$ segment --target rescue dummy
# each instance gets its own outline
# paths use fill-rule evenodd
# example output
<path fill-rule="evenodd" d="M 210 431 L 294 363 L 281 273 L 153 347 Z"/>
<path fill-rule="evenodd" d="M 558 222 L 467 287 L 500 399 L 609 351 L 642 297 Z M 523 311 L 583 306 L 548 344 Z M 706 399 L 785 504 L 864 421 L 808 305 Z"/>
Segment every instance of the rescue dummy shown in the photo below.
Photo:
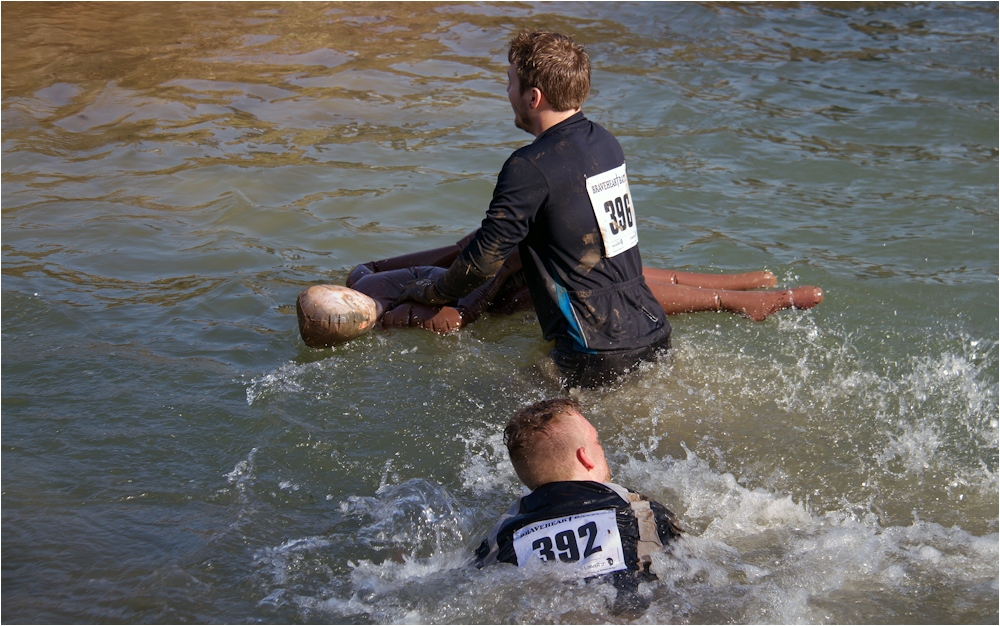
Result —
<path fill-rule="evenodd" d="M 506 313 L 532 309 L 532 301 L 525 282 L 518 251 L 512 253 L 495 276 L 471 293 L 451 305 L 432 306 L 411 302 L 395 302 L 413 280 L 435 279 L 443 274 L 464 247 L 476 235 L 475 230 L 454 245 L 366 263 L 355 267 L 348 276 L 346 287 L 335 285 L 315 285 L 304 290 L 298 295 L 297 310 L 300 333 L 306 345 L 316 348 L 328 347 L 364 334 L 379 324 L 386 328 L 418 327 L 440 333 L 453 332 L 474 321 L 485 311 Z M 725 311 L 741 314 L 759 322 L 776 311 L 789 308 L 809 309 L 823 301 L 822 289 L 810 286 L 782 290 L 748 291 L 763 287 L 775 287 L 777 280 L 770 271 L 759 271 L 737 274 L 701 274 L 643 267 L 643 278 L 667 315 L 705 311 Z"/>

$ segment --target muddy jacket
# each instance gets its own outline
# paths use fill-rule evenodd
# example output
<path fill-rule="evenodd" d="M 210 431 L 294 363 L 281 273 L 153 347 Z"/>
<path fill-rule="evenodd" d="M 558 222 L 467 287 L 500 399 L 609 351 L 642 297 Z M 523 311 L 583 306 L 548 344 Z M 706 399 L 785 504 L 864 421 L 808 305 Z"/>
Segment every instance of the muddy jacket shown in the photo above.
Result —
<path fill-rule="evenodd" d="M 579 113 L 541 133 L 533 143 L 514 152 L 501 170 L 491 203 L 479 232 L 434 287 L 439 295 L 457 300 L 498 271 L 508 253 L 518 246 L 525 277 L 546 340 L 556 340 L 558 349 L 589 353 L 635 350 L 665 341 L 671 331 L 662 309 L 644 282 L 636 233 L 637 223 L 627 183 L 623 151 L 614 136 Z"/>
<path fill-rule="evenodd" d="M 556 561 L 579 563 L 582 577 L 610 574 L 617 586 L 648 576 L 651 556 L 681 532 L 674 515 L 662 505 L 615 484 L 586 481 L 564 481 L 546 484 L 517 500 L 493 528 L 476 552 L 476 566 L 481 567 L 498 562 L 505 562 L 524 567 L 534 562 Z"/>

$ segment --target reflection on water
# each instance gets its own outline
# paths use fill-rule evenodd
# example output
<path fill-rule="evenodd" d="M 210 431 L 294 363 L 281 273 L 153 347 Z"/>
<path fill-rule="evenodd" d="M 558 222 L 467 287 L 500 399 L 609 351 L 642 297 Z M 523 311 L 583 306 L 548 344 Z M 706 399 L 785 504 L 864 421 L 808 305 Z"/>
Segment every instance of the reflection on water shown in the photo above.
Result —
<path fill-rule="evenodd" d="M 690 533 L 654 565 L 662 580 L 641 588 L 652 604 L 640 622 L 997 622 L 998 582 L 997 10 L 995 4 L 731 5 L 680 3 L 457 4 L 453 3 L 7 3 L 3 4 L 3 616 L 6 621 L 243 622 L 610 622 L 611 586 L 571 582 L 560 570 L 469 569 L 470 550 L 522 489 L 507 461 L 499 430 L 515 409 L 558 392 L 526 373 L 547 351 L 532 315 L 489 316 L 454 336 L 380 331 L 329 350 L 309 350 L 298 340 L 293 302 L 303 285 L 342 281 L 355 263 L 455 242 L 478 224 L 504 159 L 531 138 L 514 129 L 504 90 L 507 39 L 523 26 L 566 31 L 589 47 L 595 86 L 585 112 L 617 134 L 628 156 L 645 264 L 700 272 L 770 268 L 784 285 L 821 284 L 827 299 L 815 310 L 782 312 L 762 323 L 714 313 L 676 317 L 673 356 L 613 389 L 576 393 L 605 442 L 615 479 L 677 510 Z"/>

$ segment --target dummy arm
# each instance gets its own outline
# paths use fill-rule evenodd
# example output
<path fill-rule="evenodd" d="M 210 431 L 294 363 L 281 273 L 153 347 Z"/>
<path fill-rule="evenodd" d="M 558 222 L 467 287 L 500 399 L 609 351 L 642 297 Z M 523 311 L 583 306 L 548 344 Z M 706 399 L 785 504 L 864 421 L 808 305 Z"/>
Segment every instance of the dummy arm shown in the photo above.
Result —
<path fill-rule="evenodd" d="M 489 306 L 508 278 L 521 269 L 519 253 L 516 249 L 507 259 L 496 276 L 460 300 L 455 307 L 449 306 L 434 307 L 414 302 L 405 302 L 393 308 L 384 315 L 382 320 L 383 328 L 399 328 L 418 327 L 444 334 L 458 330 L 466 325 L 476 321 Z"/>

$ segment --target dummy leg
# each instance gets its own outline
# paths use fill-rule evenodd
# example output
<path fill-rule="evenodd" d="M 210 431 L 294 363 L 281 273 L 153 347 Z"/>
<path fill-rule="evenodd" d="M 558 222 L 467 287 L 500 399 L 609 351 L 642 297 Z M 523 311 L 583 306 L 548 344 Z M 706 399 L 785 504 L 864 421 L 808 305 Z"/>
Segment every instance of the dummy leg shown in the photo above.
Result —
<path fill-rule="evenodd" d="M 420 266 L 432 266 L 448 268 L 463 249 L 474 237 L 477 231 L 472 231 L 455 244 L 426 251 L 421 251 L 377 261 L 366 264 L 375 272 L 381 272 Z"/>
<path fill-rule="evenodd" d="M 416 252 L 387 259 L 372 262 L 370 266 L 376 272 L 381 272 L 420 266 L 449 267 L 462 249 L 457 244 L 429 250 Z"/>
<path fill-rule="evenodd" d="M 737 274 L 707 274 L 680 272 L 671 270 L 643 267 L 643 274 L 647 282 L 654 281 L 662 283 L 710 289 L 745 290 L 767 287 L 773 287 L 777 285 L 776 277 L 769 271 L 759 271 Z"/>
<path fill-rule="evenodd" d="M 742 314 L 756 321 L 761 321 L 774 312 L 788 308 L 809 309 L 823 301 L 822 289 L 810 286 L 804 286 L 788 290 L 758 291 L 743 291 L 696 288 L 676 284 L 647 281 L 651 291 L 668 315 L 682 313 L 706 311 L 725 311 Z"/>
<path fill-rule="evenodd" d="M 440 248 L 412 253 L 392 258 L 369 262 L 355 266 L 349 274 L 346 280 L 346 286 L 351 288 L 365 276 L 376 273 L 422 266 L 449 267 L 462 249 L 455 245 Z"/>

